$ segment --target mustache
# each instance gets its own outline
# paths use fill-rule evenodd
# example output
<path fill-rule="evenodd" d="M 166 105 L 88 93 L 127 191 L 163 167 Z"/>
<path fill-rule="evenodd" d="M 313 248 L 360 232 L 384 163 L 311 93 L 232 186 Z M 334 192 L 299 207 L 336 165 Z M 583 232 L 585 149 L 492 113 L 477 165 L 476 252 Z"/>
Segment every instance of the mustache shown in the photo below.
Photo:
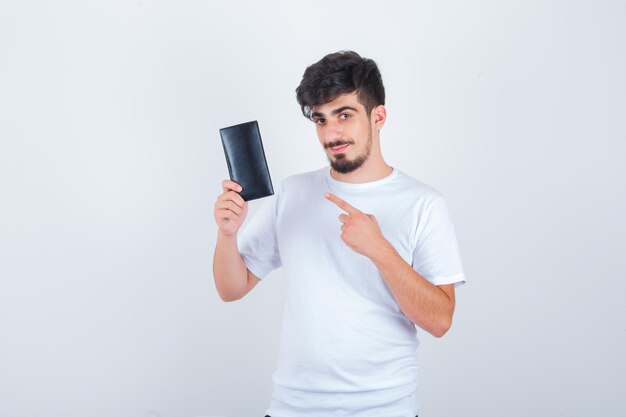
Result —
<path fill-rule="evenodd" d="M 351 141 L 335 141 L 337 142 L 332 142 L 328 143 L 325 147 L 329 149 L 335 147 L 348 144 L 352 144 L 355 142 Z"/>

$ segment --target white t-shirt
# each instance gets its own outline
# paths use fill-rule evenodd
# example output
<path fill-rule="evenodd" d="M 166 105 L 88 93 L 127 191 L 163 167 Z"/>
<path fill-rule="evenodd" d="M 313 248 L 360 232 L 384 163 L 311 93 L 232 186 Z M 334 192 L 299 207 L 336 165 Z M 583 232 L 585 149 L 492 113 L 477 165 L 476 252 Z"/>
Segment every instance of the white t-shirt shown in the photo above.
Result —
<path fill-rule="evenodd" d="M 373 262 L 368 258 L 354 251 L 342 241 L 339 215 L 345 212 L 324 197 L 325 192 L 333 193 L 361 211 L 375 216 L 383 234 L 404 260 L 426 279 L 436 285 L 465 283 L 465 279 L 453 225 L 444 199 L 438 191 L 396 169 L 385 178 L 368 183 L 352 184 L 333 179 L 328 166 L 318 170 L 291 176 L 283 180 L 273 196 L 269 197 L 238 234 L 238 248 L 249 270 L 262 280 L 270 271 L 282 266 L 286 277 L 287 297 L 283 317 L 277 369 L 273 375 L 274 390 L 270 407 L 265 412 L 273 417 L 359 416 L 414 417 L 417 413 L 417 346 L 416 327 L 403 313 Z"/>

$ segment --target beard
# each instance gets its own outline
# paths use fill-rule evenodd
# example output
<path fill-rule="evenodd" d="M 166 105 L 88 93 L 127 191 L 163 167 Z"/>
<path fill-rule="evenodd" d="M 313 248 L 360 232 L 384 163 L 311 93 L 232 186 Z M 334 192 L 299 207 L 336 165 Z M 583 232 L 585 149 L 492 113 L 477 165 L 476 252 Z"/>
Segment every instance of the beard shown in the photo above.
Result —
<path fill-rule="evenodd" d="M 340 173 L 345 174 L 356 170 L 361 167 L 364 163 L 369 157 L 371 152 L 372 138 L 372 133 L 370 130 L 368 137 L 368 141 L 364 152 L 353 159 L 352 160 L 348 159 L 346 155 L 342 153 L 332 157 L 327 155 L 328 159 L 333 170 Z M 334 143 L 332 146 L 336 146 Z"/>

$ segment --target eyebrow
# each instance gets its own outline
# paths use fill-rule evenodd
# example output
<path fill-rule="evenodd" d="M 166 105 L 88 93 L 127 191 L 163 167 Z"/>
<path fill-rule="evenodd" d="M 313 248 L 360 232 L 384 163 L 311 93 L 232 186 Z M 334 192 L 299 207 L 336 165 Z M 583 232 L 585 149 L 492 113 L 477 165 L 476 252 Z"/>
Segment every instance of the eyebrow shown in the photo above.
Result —
<path fill-rule="evenodd" d="M 356 114 L 359 111 L 355 108 L 350 106 L 345 105 L 347 106 L 343 106 L 331 111 L 331 115 L 336 115 L 346 110 L 351 110 L 355 112 Z M 311 118 L 316 117 L 322 117 L 326 116 L 322 113 L 318 112 L 314 112 L 311 114 Z"/>

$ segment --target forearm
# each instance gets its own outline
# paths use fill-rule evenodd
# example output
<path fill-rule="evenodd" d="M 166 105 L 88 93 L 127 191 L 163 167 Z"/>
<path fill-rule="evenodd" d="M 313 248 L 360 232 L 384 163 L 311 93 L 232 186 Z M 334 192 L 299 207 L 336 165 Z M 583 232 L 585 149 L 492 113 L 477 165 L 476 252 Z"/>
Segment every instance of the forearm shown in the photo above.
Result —
<path fill-rule="evenodd" d="M 432 284 L 417 273 L 398 253 L 389 243 L 385 242 L 377 252 L 376 256 L 370 257 L 388 286 L 403 312 L 413 323 L 437 337 L 443 336 L 450 327 L 454 310 L 454 299 L 449 297 L 442 289 Z"/>
<path fill-rule="evenodd" d="M 247 269 L 245 263 L 238 250 L 236 233 L 232 235 L 226 235 L 219 231 L 218 234 L 213 263 L 213 270 L 216 288 L 223 301 L 233 301 L 241 298 L 245 292 L 247 284 Z"/>

